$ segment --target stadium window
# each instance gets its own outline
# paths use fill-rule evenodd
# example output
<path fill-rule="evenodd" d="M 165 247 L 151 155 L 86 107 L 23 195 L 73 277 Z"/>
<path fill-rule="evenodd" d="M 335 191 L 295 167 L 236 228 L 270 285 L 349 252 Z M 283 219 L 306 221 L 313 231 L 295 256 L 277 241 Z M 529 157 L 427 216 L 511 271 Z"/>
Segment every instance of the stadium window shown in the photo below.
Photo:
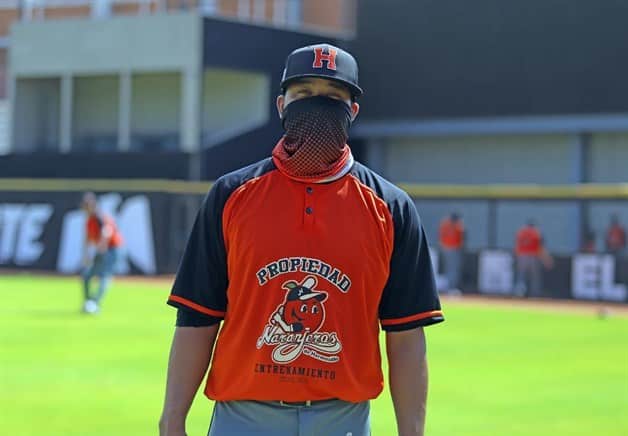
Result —
<path fill-rule="evenodd" d="M 201 0 L 200 4 L 200 8 L 201 12 L 205 15 L 214 15 L 218 12 L 217 1 L 215 0 Z"/>
<path fill-rule="evenodd" d="M 266 20 L 266 0 L 254 0 L 253 7 L 253 20 L 260 22 L 262 22 Z"/>
<path fill-rule="evenodd" d="M 164 72 L 160 73 L 149 73 L 133 74 L 132 78 L 131 117 L 131 134 L 129 150 L 134 151 L 169 151 L 178 150 L 180 145 L 181 87 L 181 74 L 173 72 Z"/>
<path fill-rule="evenodd" d="M 113 152 L 117 150 L 118 134 L 119 92 L 119 77 L 115 75 L 96 75 L 92 76 L 74 77 L 72 137 L 72 151 L 91 152 Z"/>
<path fill-rule="evenodd" d="M 59 151 L 60 101 L 60 78 L 19 78 L 16 82 L 14 101 L 13 132 L 12 143 L 15 152 Z"/>
<path fill-rule="evenodd" d="M 250 19 L 251 13 L 251 7 L 250 0 L 238 0 L 237 16 L 242 20 L 246 20 Z"/>
<path fill-rule="evenodd" d="M 286 0 L 286 24 L 292 27 L 300 25 L 302 22 L 302 0 Z"/>

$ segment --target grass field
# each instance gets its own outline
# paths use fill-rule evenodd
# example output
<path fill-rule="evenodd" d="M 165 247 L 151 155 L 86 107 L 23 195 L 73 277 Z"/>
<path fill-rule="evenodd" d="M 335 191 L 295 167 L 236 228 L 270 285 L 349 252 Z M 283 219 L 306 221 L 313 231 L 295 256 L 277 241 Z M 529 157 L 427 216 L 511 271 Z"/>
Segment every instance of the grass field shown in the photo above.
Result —
<path fill-rule="evenodd" d="M 426 436 L 628 436 L 628 316 L 599 319 L 593 314 L 556 310 L 470 305 L 464 302 L 444 301 L 447 322 L 427 329 L 430 365 L 430 394 Z M 102 314 L 94 317 L 79 314 L 80 292 L 78 279 L 25 276 L 0 276 L 0 433 L 4 435 L 155 435 L 162 402 L 168 349 L 173 329 L 175 311 L 164 304 L 168 291 L 168 283 L 116 282 L 106 300 Z M 385 392 L 372 406 L 373 436 L 394 436 L 394 419 L 389 394 Z M 198 395 L 187 424 L 189 436 L 206 435 L 212 405 L 205 397 Z"/>

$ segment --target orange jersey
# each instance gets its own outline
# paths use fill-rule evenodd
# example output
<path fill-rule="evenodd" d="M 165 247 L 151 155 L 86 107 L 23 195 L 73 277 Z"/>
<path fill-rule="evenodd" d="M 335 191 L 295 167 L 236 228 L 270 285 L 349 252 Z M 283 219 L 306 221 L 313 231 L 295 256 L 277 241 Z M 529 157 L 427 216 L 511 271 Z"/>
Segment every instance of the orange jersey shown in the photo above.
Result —
<path fill-rule="evenodd" d="M 439 238 L 441 246 L 446 249 L 459 249 L 462 247 L 464 239 L 464 227 L 461 221 L 455 222 L 448 218 L 441 221 L 439 232 Z"/>
<path fill-rule="evenodd" d="M 86 233 L 87 239 L 90 243 L 95 244 L 99 243 L 103 236 L 103 232 L 109 233 L 111 235 L 109 239 L 108 247 L 111 248 L 119 247 L 123 242 L 122 237 L 113 219 L 107 216 L 95 214 L 88 216 L 86 224 Z"/>
<path fill-rule="evenodd" d="M 625 232 L 621 226 L 618 225 L 614 225 L 608 230 L 606 239 L 607 243 L 607 247 L 611 250 L 620 250 L 626 247 L 626 236 Z"/>
<path fill-rule="evenodd" d="M 335 398 L 357 402 L 377 397 L 383 387 L 379 343 L 379 327 L 390 331 L 411 329 L 443 320 L 433 275 L 427 241 L 413 202 L 405 193 L 359 164 L 351 162 L 350 171 L 329 183 L 311 183 L 294 180 L 282 172 L 272 160 L 268 159 L 218 179 L 198 214 L 168 302 L 181 310 L 195 311 L 224 321 L 218 336 L 205 391 L 207 396 L 216 400 L 272 400 L 301 401 Z"/>
<path fill-rule="evenodd" d="M 530 255 L 537 256 L 541 254 L 542 246 L 542 237 L 540 233 L 536 228 L 527 226 L 518 231 L 516 238 L 516 245 L 515 250 L 517 255 Z"/>

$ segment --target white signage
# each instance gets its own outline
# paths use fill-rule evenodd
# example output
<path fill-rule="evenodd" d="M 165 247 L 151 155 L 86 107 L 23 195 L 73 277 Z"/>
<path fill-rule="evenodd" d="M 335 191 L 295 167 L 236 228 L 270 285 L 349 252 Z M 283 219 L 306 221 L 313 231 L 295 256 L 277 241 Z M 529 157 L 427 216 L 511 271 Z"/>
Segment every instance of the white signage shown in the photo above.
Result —
<path fill-rule="evenodd" d="M 481 293 L 502 294 L 511 294 L 513 290 L 514 273 L 513 262 L 513 257 L 510 252 L 498 250 L 486 250 L 479 253 L 478 266 L 478 289 Z"/>
<path fill-rule="evenodd" d="M 41 239 L 44 227 L 54 210 L 50 204 L 0 204 L 0 264 L 12 264 L 26 266 L 35 263 L 43 253 L 44 247 Z"/>
<path fill-rule="evenodd" d="M 609 255 L 585 254 L 577 254 L 572 259 L 572 296 L 577 299 L 593 300 L 626 301 L 627 290 L 626 285 L 614 283 L 615 271 L 615 260 L 613 256 Z"/>

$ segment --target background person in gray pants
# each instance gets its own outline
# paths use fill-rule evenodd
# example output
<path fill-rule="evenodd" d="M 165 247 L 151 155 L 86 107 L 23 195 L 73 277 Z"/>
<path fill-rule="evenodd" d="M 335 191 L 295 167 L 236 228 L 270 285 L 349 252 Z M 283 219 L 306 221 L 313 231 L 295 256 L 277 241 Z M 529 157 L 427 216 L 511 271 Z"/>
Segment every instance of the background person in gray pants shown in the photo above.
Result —
<path fill-rule="evenodd" d="M 525 225 L 518 230 L 515 240 L 515 250 L 517 266 L 517 277 L 514 291 L 516 295 L 532 297 L 538 297 L 542 296 L 543 281 L 542 281 L 543 267 L 550 269 L 553 267 L 553 259 L 546 250 L 544 244 L 544 239 L 536 223 L 533 219 L 528 219 Z"/>
<path fill-rule="evenodd" d="M 461 295 L 460 284 L 463 268 L 463 251 L 466 234 L 463 222 L 459 214 L 454 212 L 441 221 L 439 229 L 439 242 L 446 276 L 448 284 L 447 288 L 445 292 L 452 295 Z"/>

